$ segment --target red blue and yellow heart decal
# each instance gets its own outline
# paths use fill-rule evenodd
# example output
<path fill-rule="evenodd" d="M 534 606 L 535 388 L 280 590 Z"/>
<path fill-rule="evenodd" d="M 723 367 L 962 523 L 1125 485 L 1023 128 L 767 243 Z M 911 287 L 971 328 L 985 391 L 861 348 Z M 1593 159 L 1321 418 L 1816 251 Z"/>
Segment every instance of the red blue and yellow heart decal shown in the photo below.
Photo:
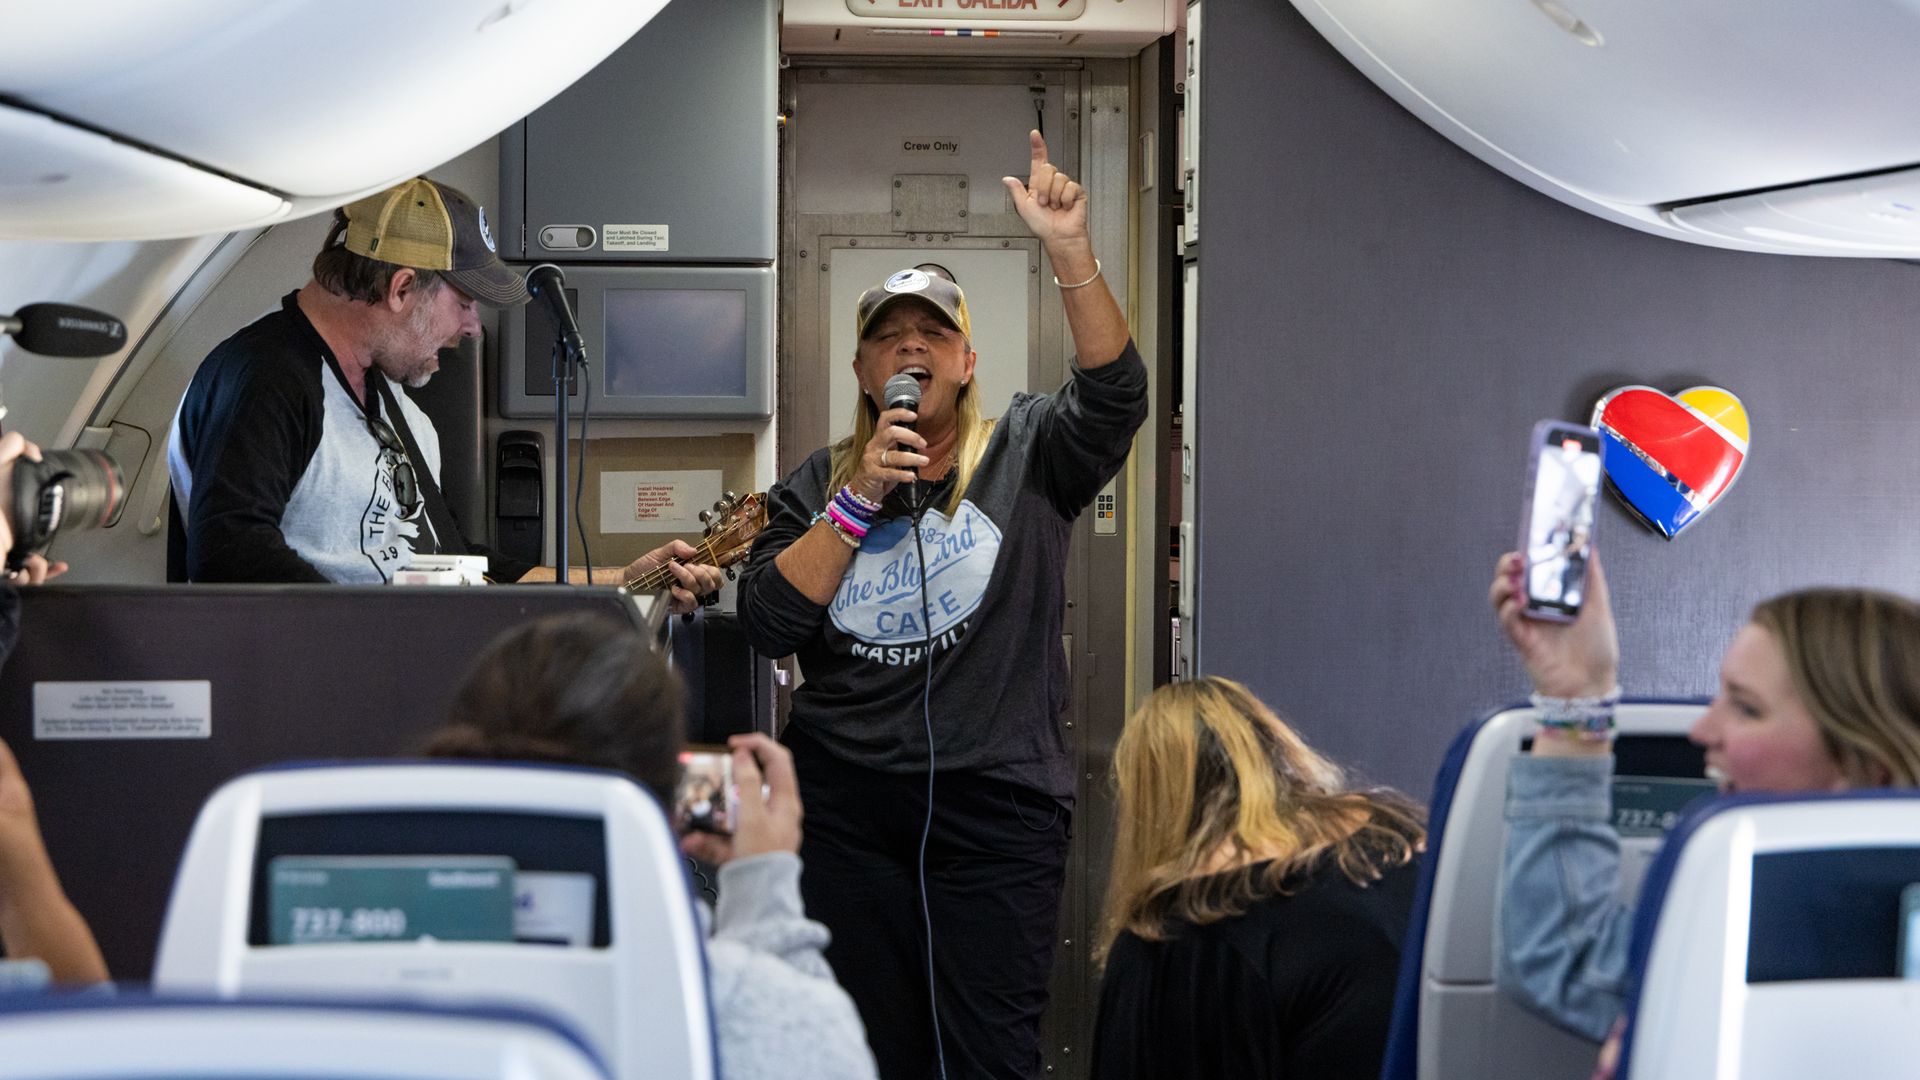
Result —
<path fill-rule="evenodd" d="M 1672 396 L 1648 386 L 1625 386 L 1609 392 L 1596 402 L 1591 425 L 1601 432 L 1604 469 L 1618 497 L 1646 523 L 1669 540 L 1701 517 L 1730 490 L 1747 460 L 1750 428 L 1744 404 L 1731 391 L 1711 386 L 1694 387 Z"/>

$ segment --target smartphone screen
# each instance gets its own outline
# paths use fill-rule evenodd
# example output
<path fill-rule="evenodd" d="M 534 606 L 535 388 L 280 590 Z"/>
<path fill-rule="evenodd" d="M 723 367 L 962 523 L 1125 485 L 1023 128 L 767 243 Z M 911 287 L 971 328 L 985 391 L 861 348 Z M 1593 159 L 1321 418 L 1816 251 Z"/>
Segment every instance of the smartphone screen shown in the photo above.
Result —
<path fill-rule="evenodd" d="M 1898 968 L 1901 979 L 1920 979 L 1920 883 L 1906 885 L 1901 894 Z"/>
<path fill-rule="evenodd" d="M 698 831 L 731 836 L 738 805 L 738 797 L 732 770 L 732 755 L 724 746 L 708 749 L 690 749 L 678 755 L 681 768 L 675 796 L 674 825 L 679 832 Z"/>
<path fill-rule="evenodd" d="M 1522 549 L 1525 559 L 1526 612 L 1534 617 L 1567 620 L 1576 617 L 1584 600 L 1587 568 L 1591 558 L 1594 522 L 1602 468 L 1598 433 L 1578 424 L 1544 421 L 1534 428 L 1532 443 L 1533 468 L 1523 525 Z"/>

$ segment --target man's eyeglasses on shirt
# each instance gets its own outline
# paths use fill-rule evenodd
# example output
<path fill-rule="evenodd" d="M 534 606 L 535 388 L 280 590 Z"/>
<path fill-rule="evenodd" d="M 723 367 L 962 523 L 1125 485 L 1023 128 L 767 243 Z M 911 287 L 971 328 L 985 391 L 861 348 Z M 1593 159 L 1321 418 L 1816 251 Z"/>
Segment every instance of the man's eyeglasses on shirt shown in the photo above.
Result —
<path fill-rule="evenodd" d="M 410 521 L 419 516 L 424 505 L 421 497 L 416 475 L 404 445 L 394 430 L 382 419 L 376 416 L 367 416 L 368 430 L 384 450 L 393 454 L 396 459 L 392 474 L 395 493 L 399 504 L 398 515 L 400 520 Z"/>

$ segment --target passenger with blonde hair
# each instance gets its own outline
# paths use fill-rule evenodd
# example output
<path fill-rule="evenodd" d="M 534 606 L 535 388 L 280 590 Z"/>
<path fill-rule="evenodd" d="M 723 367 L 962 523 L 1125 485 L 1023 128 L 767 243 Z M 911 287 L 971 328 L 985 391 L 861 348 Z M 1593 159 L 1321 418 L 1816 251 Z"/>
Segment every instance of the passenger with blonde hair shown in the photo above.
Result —
<path fill-rule="evenodd" d="M 1054 164 L 1039 131 L 1028 132 L 1028 178 L 1004 177 L 1008 198 L 1050 263 L 1075 360 L 1068 381 L 1053 394 L 1016 394 L 996 421 L 983 419 L 971 314 L 960 286 L 931 268 L 904 268 L 863 292 L 855 303 L 857 397 L 853 435 L 811 455 L 767 494 L 768 520 L 739 579 L 739 619 L 747 639 L 763 656 L 795 656 L 802 672 L 781 737 L 794 756 L 807 810 L 805 906 L 832 931 L 831 965 L 864 1016 L 882 1076 L 1026 1080 L 1042 1072 L 1041 1037 L 1066 874 L 1077 769 L 1061 725 L 1073 682 L 1062 640 L 1074 522 L 1123 467 L 1148 406 L 1148 373 L 1093 249 L 1085 189 Z"/>
<path fill-rule="evenodd" d="M 1610 818 L 1614 703 L 1618 698 L 1618 644 L 1606 581 L 1597 561 L 1591 564 L 1586 604 L 1574 623 L 1534 621 L 1521 616 L 1521 556 L 1510 553 L 1501 558 L 1488 594 L 1498 620 L 1529 673 L 1544 726 L 1529 755 L 1514 762 L 1509 774 L 1498 981 L 1505 992 L 1558 1025 L 1597 1041 L 1608 1035 L 1624 1007 L 1632 911 L 1618 900 L 1619 840 Z M 1706 770 L 1724 792 L 1809 792 L 1920 784 L 1920 603 L 1888 593 L 1856 588 L 1820 588 L 1787 593 L 1760 603 L 1730 643 L 1721 664 L 1719 691 L 1688 734 L 1704 750 Z"/>
<path fill-rule="evenodd" d="M 1100 951 L 1105 965 L 1091 1071 L 1096 1080 L 1247 1077 L 1368 1077 L 1378 1075 L 1389 1029 L 1400 953 L 1412 903 L 1424 835 L 1421 809 L 1394 790 L 1350 788 L 1340 767 L 1319 755 L 1244 686 L 1227 678 L 1210 677 L 1161 687 L 1131 717 L 1115 750 L 1117 836 Z"/>

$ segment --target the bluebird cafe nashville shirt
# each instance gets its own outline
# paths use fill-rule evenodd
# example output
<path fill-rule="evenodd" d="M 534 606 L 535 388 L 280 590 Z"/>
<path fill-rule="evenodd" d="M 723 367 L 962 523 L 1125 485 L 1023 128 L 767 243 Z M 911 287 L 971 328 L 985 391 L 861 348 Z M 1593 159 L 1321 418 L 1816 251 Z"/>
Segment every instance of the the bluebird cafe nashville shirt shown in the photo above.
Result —
<path fill-rule="evenodd" d="M 934 663 L 930 709 L 939 771 L 956 770 L 1005 780 L 1070 801 L 1076 786 L 1059 719 L 1069 703 L 1069 674 L 1062 629 L 1068 546 L 1075 519 L 1123 464 L 1147 408 L 1147 373 L 1131 341 L 1113 364 L 1074 372 L 1063 389 L 1049 395 L 1019 394 L 995 426 L 970 487 L 951 517 L 944 510 L 952 475 L 932 487 L 920 530 L 926 565 L 924 613 L 919 556 L 897 490 L 869 531 L 832 600 L 822 607 L 805 598 L 774 566 L 774 558 L 808 529 L 829 498 L 830 452 L 820 449 L 769 494 L 769 519 L 740 580 L 740 613 L 750 641 L 766 656 L 796 654 L 805 680 L 793 696 L 791 720 L 840 759 L 886 772 L 924 771 L 928 757 L 923 704 L 926 642 L 931 639 Z"/>

